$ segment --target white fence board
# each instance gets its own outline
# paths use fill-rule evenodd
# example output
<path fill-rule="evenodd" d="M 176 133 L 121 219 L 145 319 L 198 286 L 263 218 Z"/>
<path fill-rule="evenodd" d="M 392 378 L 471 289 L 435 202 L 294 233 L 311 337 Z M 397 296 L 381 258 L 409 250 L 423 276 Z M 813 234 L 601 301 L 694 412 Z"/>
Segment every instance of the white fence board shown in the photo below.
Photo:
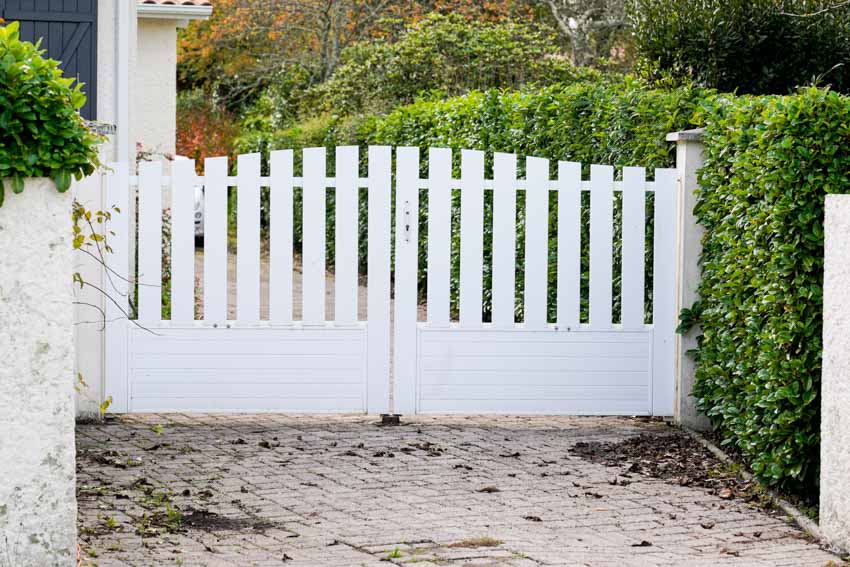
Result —
<path fill-rule="evenodd" d="M 368 151 L 368 256 L 367 263 L 368 275 L 367 306 L 368 314 L 367 333 L 369 345 L 367 379 L 367 408 L 370 413 L 385 413 L 389 411 L 390 340 L 390 281 L 392 162 L 392 148 L 384 146 L 371 146 Z"/>
<path fill-rule="evenodd" d="M 414 147 L 398 147 L 396 154 L 396 205 L 395 238 L 394 322 L 395 326 L 393 395 L 395 413 L 414 413 L 416 392 L 418 287 L 419 199 L 419 149 Z"/>
<path fill-rule="evenodd" d="M 655 174 L 656 185 L 654 219 L 654 250 L 653 297 L 653 376 L 651 409 L 653 415 L 673 416 L 676 325 L 676 223 L 677 193 L 676 170 L 670 169 L 656 169 Z"/>
<path fill-rule="evenodd" d="M 589 323 L 594 328 L 603 330 L 612 326 L 613 248 L 613 166 L 591 165 L 590 217 L 590 244 L 589 248 L 590 260 Z"/>
<path fill-rule="evenodd" d="M 228 192 L 227 175 L 228 161 L 225 156 L 205 159 L 204 200 L 204 225 L 203 286 L 203 310 L 204 320 L 209 323 L 220 324 L 228 320 L 228 276 L 227 271 L 228 237 L 227 223 L 228 211 Z"/>
<path fill-rule="evenodd" d="M 557 322 L 560 328 L 569 330 L 578 328 L 580 322 L 581 274 L 581 164 L 576 162 L 558 162 L 558 224 L 557 231 L 558 253 L 557 284 Z"/>
<path fill-rule="evenodd" d="M 427 295 L 427 312 L 428 322 L 433 325 L 448 325 L 450 318 L 450 281 L 451 235 L 451 216 L 452 154 L 450 149 L 440 148 L 431 148 L 429 154 L 428 226 Z"/>
<path fill-rule="evenodd" d="M 194 321 L 194 278 L 195 256 L 194 211 L 195 160 L 177 160 L 172 163 L 171 190 L 172 203 L 171 208 L 171 320 L 179 322 Z"/>
<path fill-rule="evenodd" d="M 326 241 L 326 148 L 308 148 L 303 151 L 303 220 L 302 224 L 303 238 L 302 250 L 303 266 L 303 321 L 307 324 L 325 324 L 326 263 L 325 259 Z"/>
<path fill-rule="evenodd" d="M 460 230 L 460 277 L 459 300 L 459 319 L 462 325 L 473 325 L 482 323 L 483 250 L 484 167 L 484 153 L 479 151 L 464 150 L 461 155 L 461 207 Z"/>
<path fill-rule="evenodd" d="M 118 412 L 127 412 L 129 399 L 128 380 L 128 323 L 124 320 L 130 313 L 129 295 L 135 264 L 131 261 L 130 246 L 130 188 L 127 163 L 111 163 L 108 168 L 113 173 L 106 176 L 106 202 L 111 214 L 106 223 L 107 243 L 113 252 L 105 254 L 104 260 L 106 267 L 104 274 L 106 292 L 110 299 L 105 302 L 106 325 L 105 330 L 105 396 L 112 399 L 111 410 Z"/>
<path fill-rule="evenodd" d="M 359 154 L 357 145 L 336 148 L 335 227 L 335 263 L 334 276 L 335 302 L 334 321 L 339 324 L 356 324 L 358 316 L 358 246 Z"/>
<path fill-rule="evenodd" d="M 138 302 L 139 320 L 143 322 L 161 321 L 162 315 L 161 296 L 162 290 L 162 176 L 162 162 L 140 162 L 139 167 L 139 190 L 138 223 L 139 245 L 138 249 L 139 263 L 138 267 L 139 297 Z"/>
<path fill-rule="evenodd" d="M 624 167 L 622 205 L 622 238 L 621 321 L 624 328 L 641 328 L 644 324 L 645 266 L 646 210 L 645 169 L 636 167 Z"/>
<path fill-rule="evenodd" d="M 526 329 L 536 329 L 543 328 L 547 322 L 548 256 L 549 198 L 549 162 L 545 159 L 529 157 L 526 162 L 527 178 L 528 186 L 526 190 L 525 279 L 525 319 Z"/>
<path fill-rule="evenodd" d="M 293 192 L 293 168 L 294 152 L 290 150 L 270 151 L 270 193 L 269 244 L 270 248 L 269 271 L 269 320 L 275 323 L 290 323 L 293 317 L 293 227 L 294 223 Z"/>
<path fill-rule="evenodd" d="M 237 294 L 237 319 L 242 322 L 255 322 L 260 320 L 260 199 L 261 195 L 260 182 L 260 153 L 238 155 L 237 162 L 237 270 L 236 278 Z"/>
<path fill-rule="evenodd" d="M 516 188 L 517 158 L 515 154 L 495 153 L 494 158 L 493 204 L 492 281 L 492 323 L 500 327 L 512 327 L 515 321 L 516 253 Z"/>

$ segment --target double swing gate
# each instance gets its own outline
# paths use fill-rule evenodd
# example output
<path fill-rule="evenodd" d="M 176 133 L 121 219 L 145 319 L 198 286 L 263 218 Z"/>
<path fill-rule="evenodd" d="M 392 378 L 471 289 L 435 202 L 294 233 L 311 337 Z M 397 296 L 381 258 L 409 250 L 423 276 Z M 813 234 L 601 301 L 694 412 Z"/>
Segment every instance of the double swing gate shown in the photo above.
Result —
<path fill-rule="evenodd" d="M 106 256 L 109 291 L 106 337 L 106 390 L 115 412 L 222 411 L 672 415 L 673 410 L 676 171 L 658 168 L 649 182 L 644 168 L 626 167 L 617 181 L 613 166 L 590 165 L 590 179 L 584 181 L 581 164 L 505 154 L 430 148 L 426 157 L 417 148 L 372 146 L 364 157 L 357 147 L 336 147 L 329 177 L 326 148 L 272 151 L 266 176 L 262 174 L 260 154 L 239 155 L 233 177 L 226 158 L 206 158 L 202 177 L 191 160 L 174 161 L 165 177 L 160 162 L 140 162 L 137 175 L 130 175 L 126 164 L 113 164 L 106 176 L 108 203 L 119 207 L 109 222 L 111 253 Z M 204 243 L 195 243 L 196 187 L 203 187 Z M 170 209 L 170 239 L 163 239 L 163 207 Z M 453 176 L 453 158 L 459 157 L 460 177 Z M 166 284 L 162 267 L 171 269 Z"/>

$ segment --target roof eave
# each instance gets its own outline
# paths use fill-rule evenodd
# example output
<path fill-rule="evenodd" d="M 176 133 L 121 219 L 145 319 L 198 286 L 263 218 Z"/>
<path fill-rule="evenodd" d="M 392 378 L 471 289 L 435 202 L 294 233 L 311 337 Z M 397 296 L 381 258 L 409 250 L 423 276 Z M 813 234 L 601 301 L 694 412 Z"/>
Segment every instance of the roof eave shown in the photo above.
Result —
<path fill-rule="evenodd" d="M 137 14 L 138 18 L 157 19 L 184 20 L 201 20 L 209 18 L 213 10 L 212 6 L 169 5 L 158 4 L 137 4 Z"/>

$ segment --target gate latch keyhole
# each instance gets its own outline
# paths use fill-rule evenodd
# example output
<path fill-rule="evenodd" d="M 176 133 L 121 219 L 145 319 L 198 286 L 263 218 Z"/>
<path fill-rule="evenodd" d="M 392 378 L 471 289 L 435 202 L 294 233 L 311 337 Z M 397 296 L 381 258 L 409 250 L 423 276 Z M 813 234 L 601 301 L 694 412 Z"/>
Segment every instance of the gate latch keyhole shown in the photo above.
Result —
<path fill-rule="evenodd" d="M 404 234 L 405 242 L 410 242 L 411 226 L 411 219 L 410 202 L 405 200 L 403 213 L 404 217 Z"/>

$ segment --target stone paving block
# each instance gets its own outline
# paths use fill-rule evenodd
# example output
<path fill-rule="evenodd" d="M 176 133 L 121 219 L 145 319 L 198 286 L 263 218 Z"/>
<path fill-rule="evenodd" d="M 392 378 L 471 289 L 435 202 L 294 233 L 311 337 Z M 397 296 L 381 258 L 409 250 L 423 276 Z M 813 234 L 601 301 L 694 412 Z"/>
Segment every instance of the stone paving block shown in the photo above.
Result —
<path fill-rule="evenodd" d="M 98 558 L 86 558 L 86 565 L 133 567 L 187 565 L 344 567 L 397 565 L 454 567 L 460 565 L 519 567 L 549 565 L 706 567 L 841 564 L 839 559 L 806 540 L 796 527 L 742 502 L 723 500 L 706 492 L 632 474 L 627 484 L 611 483 L 620 471 L 582 460 L 568 452 L 577 441 L 617 441 L 663 428 L 641 419 L 568 417 L 404 417 L 402 427 L 378 427 L 374 416 L 198 415 L 130 415 L 100 424 L 78 425 L 79 527 L 95 529 L 109 515 L 121 526 L 109 534 L 96 530 L 83 541 L 84 550 L 96 550 Z M 142 539 L 135 533 L 142 513 L 165 509 L 165 504 L 151 504 L 133 483 L 141 479 L 171 496 L 168 505 L 184 514 L 201 511 L 236 521 L 231 526 L 183 527 L 176 533 Z M 89 457 L 108 450 L 125 457 L 139 455 L 143 464 L 123 469 L 103 464 Z M 449 547 L 459 542 L 490 536 L 495 541 L 477 548 Z M 478 492 L 491 485 L 499 491 Z"/>

